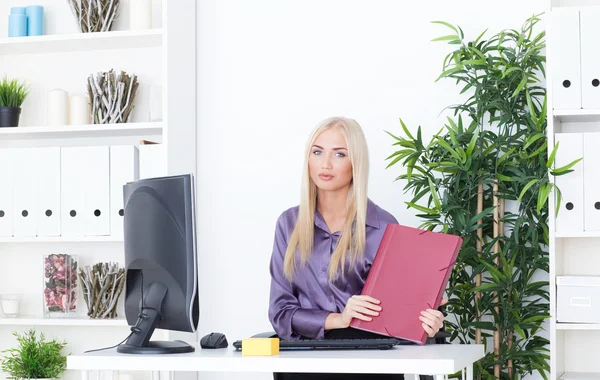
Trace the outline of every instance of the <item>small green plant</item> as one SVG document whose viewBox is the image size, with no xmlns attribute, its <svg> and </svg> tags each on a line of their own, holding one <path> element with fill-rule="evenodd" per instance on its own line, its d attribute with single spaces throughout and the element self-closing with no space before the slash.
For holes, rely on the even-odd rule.
<svg viewBox="0 0 600 380">
<path fill-rule="evenodd" d="M 9 79 L 5 76 L 0 82 L 0 107 L 20 107 L 29 93 L 30 89 L 28 85 L 23 81 L 19 81 L 15 79 Z"/>
<path fill-rule="evenodd" d="M 61 353 L 62 349 L 66 346 L 67 342 L 59 342 L 55 340 L 47 341 L 42 332 L 38 340 L 35 329 L 31 329 L 22 335 L 16 332 L 13 333 L 18 342 L 18 347 L 2 351 L 7 355 L 2 358 L 1 369 L 8 374 L 8 379 L 56 379 L 66 370 L 66 356 Z"/>
</svg>

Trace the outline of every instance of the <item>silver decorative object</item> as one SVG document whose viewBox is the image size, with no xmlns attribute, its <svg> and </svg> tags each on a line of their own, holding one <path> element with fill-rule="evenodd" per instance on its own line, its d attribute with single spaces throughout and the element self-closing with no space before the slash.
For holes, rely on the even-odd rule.
<svg viewBox="0 0 600 380">
<path fill-rule="evenodd" d="M 67 0 L 79 26 L 80 31 L 85 33 L 92 32 L 103 32 L 110 31 L 113 23 L 118 13 L 120 1 L 118 0 Z"/>
<path fill-rule="evenodd" d="M 88 94 L 90 99 L 92 124 L 102 124 L 127 123 L 134 107 L 134 101 L 139 85 L 136 75 L 129 75 L 123 71 L 116 75 L 112 69 L 108 72 L 100 72 L 95 75 L 91 74 L 88 78 Z"/>
</svg>

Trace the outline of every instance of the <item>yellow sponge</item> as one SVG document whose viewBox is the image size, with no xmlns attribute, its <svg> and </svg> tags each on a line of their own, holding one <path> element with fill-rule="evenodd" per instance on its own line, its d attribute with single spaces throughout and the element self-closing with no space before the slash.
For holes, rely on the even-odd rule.
<svg viewBox="0 0 600 380">
<path fill-rule="evenodd" d="M 279 338 L 248 338 L 242 340 L 242 356 L 266 356 L 275 355 L 279 353 Z"/>
</svg>

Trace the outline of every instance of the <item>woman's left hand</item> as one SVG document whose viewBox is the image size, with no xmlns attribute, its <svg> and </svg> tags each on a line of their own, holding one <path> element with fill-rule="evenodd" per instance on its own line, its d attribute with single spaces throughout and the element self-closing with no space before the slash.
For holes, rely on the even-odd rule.
<svg viewBox="0 0 600 380">
<path fill-rule="evenodd" d="M 443 327 L 444 315 L 438 310 L 430 309 L 421 312 L 421 316 L 419 318 L 422 322 L 422 327 L 427 333 L 430 338 L 434 337 L 437 332 Z M 440 307 L 448 302 L 448 299 L 443 299 L 440 304 Z"/>
</svg>

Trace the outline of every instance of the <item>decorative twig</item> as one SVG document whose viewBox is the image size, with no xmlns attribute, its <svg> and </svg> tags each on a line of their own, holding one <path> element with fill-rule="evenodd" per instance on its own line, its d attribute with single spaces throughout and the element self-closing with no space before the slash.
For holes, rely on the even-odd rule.
<svg viewBox="0 0 600 380">
<path fill-rule="evenodd" d="M 83 287 L 84 299 L 88 308 L 88 315 L 92 318 L 115 318 L 117 315 L 117 304 L 124 287 L 125 277 L 125 272 L 123 268 L 119 268 L 117 263 L 97 263 L 91 268 L 88 266 L 79 269 L 79 277 Z"/>
<path fill-rule="evenodd" d="M 109 72 L 100 72 L 95 75 L 91 74 L 88 78 L 88 94 L 90 98 L 92 122 L 94 124 L 102 124 L 127 123 L 134 107 L 134 100 L 137 94 L 137 90 L 139 86 L 136 74 L 129 75 L 122 70 L 117 76 L 112 68 Z"/>
<path fill-rule="evenodd" d="M 96 32 L 105 32 L 111 30 L 113 22 L 117 17 L 120 1 L 118 0 L 67 0 L 70 6 L 72 12 L 76 20 L 80 31 L 85 33 Z"/>
</svg>

